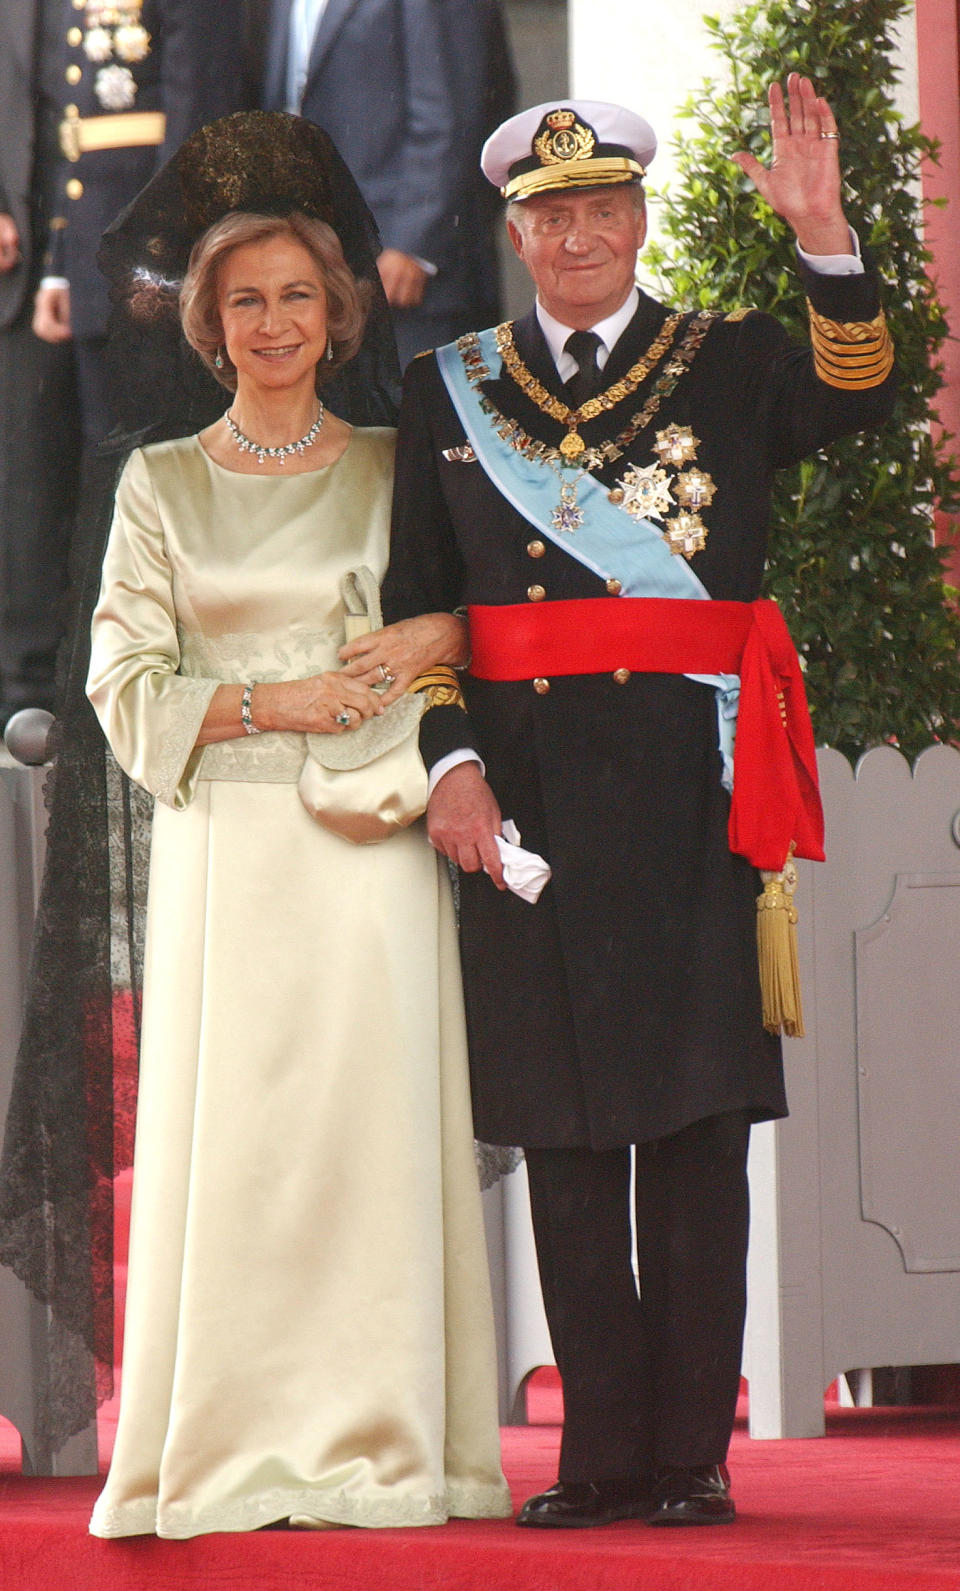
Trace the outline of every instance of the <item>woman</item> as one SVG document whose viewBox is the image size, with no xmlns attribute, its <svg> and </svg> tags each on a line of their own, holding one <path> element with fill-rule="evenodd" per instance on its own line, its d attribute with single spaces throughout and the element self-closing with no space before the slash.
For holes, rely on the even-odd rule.
<svg viewBox="0 0 960 1591">
<path fill-rule="evenodd" d="M 123 1385 L 114 1459 L 90 1529 L 103 1537 L 148 1532 L 174 1537 L 272 1524 L 414 1525 L 510 1512 L 499 1464 L 492 1340 L 448 881 L 420 831 L 408 828 L 380 846 L 356 846 L 316 824 L 297 797 L 306 734 L 343 735 L 381 711 L 425 664 L 455 659 L 460 630 L 441 615 L 425 629 L 398 628 L 363 641 L 348 674 L 337 663 L 344 636 L 340 579 L 350 567 L 385 569 L 393 439 L 387 428 L 355 429 L 326 409 L 316 387 L 360 346 L 363 290 L 346 266 L 336 232 L 350 225 L 302 154 L 318 133 L 287 117 L 231 117 L 229 139 L 202 156 L 232 206 L 195 243 L 180 299 L 186 337 L 235 395 L 225 415 L 196 435 L 134 451 L 121 478 L 93 629 L 89 694 L 120 765 L 158 797 L 153 829 Z M 254 133 L 262 150 L 264 125 L 291 146 L 286 200 L 275 173 L 271 216 L 242 211 Z M 200 204 L 205 221 L 223 200 Z M 371 686 L 396 676 L 382 698 Z"/>
</svg>

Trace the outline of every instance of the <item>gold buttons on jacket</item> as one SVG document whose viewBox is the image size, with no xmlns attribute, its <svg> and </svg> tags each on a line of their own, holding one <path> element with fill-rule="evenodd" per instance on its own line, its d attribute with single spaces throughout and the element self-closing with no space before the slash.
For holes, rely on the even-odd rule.
<svg viewBox="0 0 960 1591">
<path fill-rule="evenodd" d="M 626 684 L 629 680 L 631 676 L 631 671 L 626 668 L 619 668 L 613 672 L 613 679 L 617 684 L 622 685 Z"/>
<path fill-rule="evenodd" d="M 70 47 L 75 48 L 81 44 L 83 39 L 83 33 L 81 29 L 75 26 L 69 29 L 66 36 L 67 42 Z"/>
<path fill-rule="evenodd" d="M 533 686 L 537 694 L 544 695 L 548 693 L 550 689 L 550 683 L 549 679 L 542 677 L 538 677 L 533 680 Z"/>
<path fill-rule="evenodd" d="M 539 558 L 544 556 L 546 550 L 544 542 L 538 539 L 534 539 L 527 544 L 526 550 L 529 556 L 533 558 Z"/>
<path fill-rule="evenodd" d="M 535 584 L 527 587 L 527 597 L 532 602 L 539 602 L 545 599 L 546 593 L 545 588 L 541 585 Z"/>
<path fill-rule="evenodd" d="M 68 198 L 72 200 L 79 199 L 83 193 L 83 184 L 79 179 L 71 178 L 66 184 L 65 190 Z"/>
<path fill-rule="evenodd" d="M 614 488 L 608 492 L 607 497 L 609 502 L 617 506 L 624 501 L 625 492 L 620 488 Z"/>
<path fill-rule="evenodd" d="M 75 85 L 81 81 L 82 75 L 82 69 L 77 63 L 71 63 L 66 69 L 65 76 L 67 82 L 71 85 Z"/>
<path fill-rule="evenodd" d="M 608 593 L 614 596 L 619 595 L 622 590 L 622 584 L 620 579 L 612 578 L 606 581 L 606 589 Z"/>
</svg>

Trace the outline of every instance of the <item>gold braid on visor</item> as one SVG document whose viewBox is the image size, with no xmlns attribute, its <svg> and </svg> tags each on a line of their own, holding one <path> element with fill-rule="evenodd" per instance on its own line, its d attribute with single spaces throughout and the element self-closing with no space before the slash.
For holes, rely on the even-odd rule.
<svg viewBox="0 0 960 1591">
<path fill-rule="evenodd" d="M 893 345 L 883 312 L 867 322 L 846 322 L 831 320 L 819 314 L 807 300 L 811 337 L 816 372 L 820 380 L 831 387 L 850 390 L 868 389 L 883 383 L 892 368 L 894 357 Z"/>
<path fill-rule="evenodd" d="M 509 180 L 501 191 L 505 199 L 526 198 L 540 192 L 569 187 L 589 187 L 602 186 L 642 179 L 646 169 L 638 162 L 626 157 L 606 157 L 597 159 L 561 161 L 521 173 Z"/>
</svg>

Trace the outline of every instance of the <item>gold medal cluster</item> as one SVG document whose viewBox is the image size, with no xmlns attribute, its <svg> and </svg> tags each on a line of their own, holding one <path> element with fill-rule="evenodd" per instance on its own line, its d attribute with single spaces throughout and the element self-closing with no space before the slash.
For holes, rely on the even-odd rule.
<svg viewBox="0 0 960 1591">
<path fill-rule="evenodd" d="M 90 62 L 101 66 L 95 77 L 94 90 L 97 100 L 104 110 L 112 112 L 128 111 L 134 106 L 137 94 L 137 83 L 130 68 L 144 59 L 150 52 L 150 35 L 141 23 L 142 0 L 130 0 L 124 5 L 107 5 L 90 0 L 85 9 L 86 28 L 82 40 L 82 49 Z"/>
<path fill-rule="evenodd" d="M 656 519 L 664 525 L 663 534 L 671 552 L 689 559 L 705 548 L 708 530 L 701 517 L 701 510 L 712 503 L 716 488 L 711 476 L 696 464 L 696 450 L 700 443 L 689 427 L 671 426 L 656 433 L 655 452 L 661 462 L 642 467 L 633 464 L 622 476 L 610 497 L 635 519 Z M 675 480 L 668 472 L 671 467 L 678 471 Z"/>
</svg>

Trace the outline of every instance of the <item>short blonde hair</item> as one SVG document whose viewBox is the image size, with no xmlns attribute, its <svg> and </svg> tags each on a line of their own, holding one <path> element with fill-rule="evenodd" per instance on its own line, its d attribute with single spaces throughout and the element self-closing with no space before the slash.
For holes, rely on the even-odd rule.
<svg viewBox="0 0 960 1591">
<path fill-rule="evenodd" d="M 217 380 L 231 391 L 236 391 L 238 377 L 226 351 L 218 301 L 219 273 L 224 260 L 235 248 L 281 236 L 292 237 L 308 251 L 318 270 L 325 291 L 328 328 L 332 357 L 317 364 L 318 385 L 354 356 L 361 345 L 371 294 L 370 283 L 357 281 L 345 261 L 339 238 L 328 224 L 299 212 L 277 217 L 232 211 L 202 234 L 193 247 L 180 294 L 180 315 L 185 337 Z M 219 351 L 223 366 L 215 363 Z"/>
</svg>

